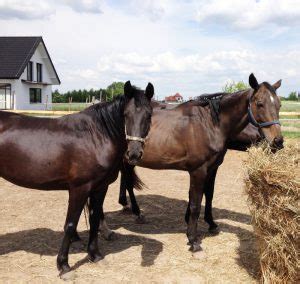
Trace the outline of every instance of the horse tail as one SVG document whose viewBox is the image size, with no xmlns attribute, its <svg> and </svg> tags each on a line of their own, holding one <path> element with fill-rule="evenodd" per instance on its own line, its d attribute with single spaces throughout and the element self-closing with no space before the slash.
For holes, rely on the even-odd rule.
<svg viewBox="0 0 300 284">
<path fill-rule="evenodd" d="M 121 167 L 121 172 L 124 176 L 124 179 L 127 190 L 129 188 L 134 188 L 138 190 L 142 190 L 146 186 L 136 173 L 134 166 L 132 166 L 128 164 L 124 164 L 122 168 Z"/>
</svg>

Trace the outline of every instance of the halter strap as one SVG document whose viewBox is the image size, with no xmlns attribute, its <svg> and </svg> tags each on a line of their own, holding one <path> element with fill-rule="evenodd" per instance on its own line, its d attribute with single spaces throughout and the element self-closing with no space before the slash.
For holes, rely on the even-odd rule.
<svg viewBox="0 0 300 284">
<path fill-rule="evenodd" d="M 141 137 L 131 136 L 127 134 L 126 123 L 125 125 L 125 130 L 126 140 L 131 141 L 136 141 L 140 142 L 144 144 L 146 140 L 147 137 L 143 138 Z"/>
<path fill-rule="evenodd" d="M 257 121 L 254 116 L 251 107 L 251 96 L 249 97 L 248 114 L 248 118 L 250 123 L 255 126 L 259 128 L 267 127 L 276 124 L 281 125 L 279 120 L 276 120 L 268 122 L 263 122 L 261 123 L 257 122 Z"/>
</svg>

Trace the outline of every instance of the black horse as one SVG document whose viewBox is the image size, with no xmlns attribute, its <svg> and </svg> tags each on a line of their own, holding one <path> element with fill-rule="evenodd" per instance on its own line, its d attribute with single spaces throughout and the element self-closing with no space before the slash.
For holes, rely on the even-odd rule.
<svg viewBox="0 0 300 284">
<path fill-rule="evenodd" d="M 91 261 L 96 262 L 103 258 L 98 249 L 97 235 L 100 219 L 103 214 L 103 203 L 108 185 L 115 181 L 123 161 L 124 153 L 130 163 L 135 164 L 141 157 L 143 153 L 144 140 L 150 128 L 152 111 L 150 102 L 154 92 L 153 84 L 149 83 L 145 91 L 132 87 L 129 81 L 124 85 L 124 95 L 117 97 L 111 102 L 94 105 L 77 114 L 68 115 L 57 119 L 45 118 L 38 118 L 0 111 L 0 176 L 9 181 L 20 186 L 42 190 L 69 190 L 69 205 L 64 229 L 65 233 L 57 259 L 57 268 L 63 273 L 69 271 L 68 256 L 70 244 L 76 230 L 79 218 L 83 208 L 89 198 L 89 214 L 90 232 L 88 246 L 88 254 Z"/>
</svg>

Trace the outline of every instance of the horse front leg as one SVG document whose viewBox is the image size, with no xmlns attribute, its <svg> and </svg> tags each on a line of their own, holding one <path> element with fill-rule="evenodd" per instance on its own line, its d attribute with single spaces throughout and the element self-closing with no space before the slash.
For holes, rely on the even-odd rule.
<svg viewBox="0 0 300 284">
<path fill-rule="evenodd" d="M 196 252 L 202 250 L 200 245 L 201 241 L 197 234 L 197 224 L 200 213 L 203 194 L 204 181 L 206 177 L 206 169 L 200 168 L 192 172 L 189 172 L 190 176 L 189 204 L 188 209 L 189 211 L 189 215 L 187 227 L 187 235 L 192 252 Z"/>
<path fill-rule="evenodd" d="M 71 187 L 69 191 L 69 203 L 68 208 L 64 230 L 64 235 L 60 249 L 57 258 L 57 267 L 61 275 L 71 270 L 68 261 L 68 255 L 71 242 L 74 237 L 78 223 L 81 213 L 89 195 L 91 189 L 89 185 L 84 185 L 77 187 Z"/>
<path fill-rule="evenodd" d="M 217 224 L 214 221 L 212 213 L 212 203 L 214 191 L 215 184 L 215 180 L 218 168 L 217 168 L 211 172 L 208 176 L 205 182 L 204 195 L 205 193 L 205 211 L 204 220 L 209 224 L 209 228 L 208 231 L 213 234 L 215 234 L 219 233 L 219 229 Z"/>
</svg>

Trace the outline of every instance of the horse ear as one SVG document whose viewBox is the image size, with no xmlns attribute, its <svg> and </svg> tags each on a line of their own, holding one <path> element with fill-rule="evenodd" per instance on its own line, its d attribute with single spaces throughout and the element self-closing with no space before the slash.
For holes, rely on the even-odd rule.
<svg viewBox="0 0 300 284">
<path fill-rule="evenodd" d="M 281 85 L 282 80 L 281 79 L 272 85 L 275 90 L 277 90 Z"/>
<path fill-rule="evenodd" d="M 258 82 L 256 78 L 252 72 L 249 77 L 249 85 L 250 85 L 252 89 L 257 90 L 258 90 L 259 86 Z"/>
<path fill-rule="evenodd" d="M 124 95 L 129 98 L 132 98 L 133 96 L 133 89 L 130 81 L 127 81 L 124 86 Z"/>
<path fill-rule="evenodd" d="M 150 101 L 152 97 L 153 97 L 154 93 L 154 86 L 149 82 L 146 88 L 145 93 L 145 94 Z"/>
</svg>

